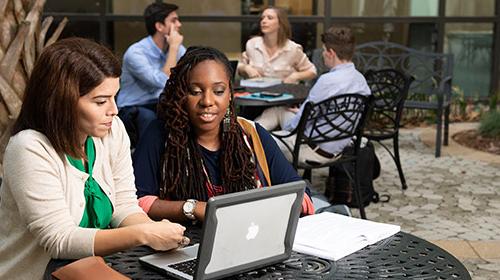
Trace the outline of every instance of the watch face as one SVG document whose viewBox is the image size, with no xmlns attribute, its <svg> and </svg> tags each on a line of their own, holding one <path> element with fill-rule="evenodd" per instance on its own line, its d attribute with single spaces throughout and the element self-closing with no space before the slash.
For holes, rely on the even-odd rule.
<svg viewBox="0 0 500 280">
<path fill-rule="evenodd" d="M 185 202 L 187 203 L 184 203 L 183 207 L 183 211 L 187 213 L 192 213 L 194 209 L 194 203 L 189 202 Z"/>
</svg>

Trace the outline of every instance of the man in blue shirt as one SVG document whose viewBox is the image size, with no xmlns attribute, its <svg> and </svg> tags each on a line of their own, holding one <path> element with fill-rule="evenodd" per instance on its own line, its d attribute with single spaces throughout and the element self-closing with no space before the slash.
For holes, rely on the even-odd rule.
<svg viewBox="0 0 500 280">
<path fill-rule="evenodd" d="M 119 115 L 126 127 L 133 144 L 141 137 L 149 123 L 156 118 L 156 106 L 160 94 L 163 90 L 171 70 L 187 49 L 182 45 L 183 37 L 179 32 L 181 25 L 177 11 L 178 5 L 163 3 L 154 3 L 145 8 L 144 15 L 146 28 L 149 35 L 130 46 L 124 54 L 121 79 L 120 80 L 120 91 L 117 97 L 117 104 L 120 109 Z"/>
<path fill-rule="evenodd" d="M 255 121 L 259 123 L 268 130 L 272 130 L 280 126 L 282 130 L 291 131 L 297 126 L 302 114 L 305 104 L 309 101 L 317 103 L 337 95 L 349 93 L 356 93 L 369 96 L 371 92 L 364 77 L 355 67 L 351 60 L 354 53 L 355 45 L 355 39 L 350 28 L 346 27 L 331 27 L 321 37 L 323 44 L 323 57 L 325 65 L 332 70 L 320 76 L 316 83 L 311 89 L 308 96 L 300 108 L 275 107 L 265 110 Z M 299 162 L 311 161 L 321 163 L 332 161 L 337 159 L 337 157 L 350 142 L 350 138 L 333 142 L 323 143 L 313 149 L 305 144 L 301 148 Z M 292 161 L 292 154 L 281 141 L 277 140 L 278 144 L 288 160 Z M 295 141 L 295 135 L 284 139 L 293 148 Z"/>
</svg>

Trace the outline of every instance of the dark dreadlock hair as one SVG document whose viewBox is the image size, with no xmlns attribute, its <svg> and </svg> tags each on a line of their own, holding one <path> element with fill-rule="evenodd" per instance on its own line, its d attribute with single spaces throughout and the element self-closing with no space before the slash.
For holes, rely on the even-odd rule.
<svg viewBox="0 0 500 280">
<path fill-rule="evenodd" d="M 192 69 L 201 62 L 208 60 L 213 60 L 223 65 L 228 78 L 231 97 L 230 105 L 230 130 L 223 133 L 221 128 L 222 155 L 219 162 L 221 173 L 222 183 L 226 192 L 235 192 L 255 188 L 254 174 L 256 166 L 252 159 L 253 154 L 246 144 L 243 135 L 243 130 L 237 122 L 233 102 L 233 89 L 231 81 L 232 71 L 230 64 L 226 56 L 218 50 L 210 47 L 198 47 L 189 47 L 184 56 L 178 61 L 177 66 L 171 69 L 171 73 L 160 99 L 158 106 L 158 116 L 165 121 L 165 128 L 167 132 L 167 137 L 162 162 L 162 176 L 160 184 L 160 198 L 164 199 L 181 200 L 192 198 L 203 200 L 207 198 L 207 193 L 202 164 L 202 154 L 186 109 L 187 97 L 190 93 L 189 82 Z"/>
</svg>

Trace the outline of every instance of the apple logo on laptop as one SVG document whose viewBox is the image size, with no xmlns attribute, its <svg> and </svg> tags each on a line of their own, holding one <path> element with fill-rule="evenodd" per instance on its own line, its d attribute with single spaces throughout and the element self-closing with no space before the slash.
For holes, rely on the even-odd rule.
<svg viewBox="0 0 500 280">
<path fill-rule="evenodd" d="M 248 227 L 248 231 L 246 237 L 247 240 L 255 239 L 259 231 L 259 226 L 257 225 L 253 222 L 250 223 L 252 224 Z"/>
</svg>

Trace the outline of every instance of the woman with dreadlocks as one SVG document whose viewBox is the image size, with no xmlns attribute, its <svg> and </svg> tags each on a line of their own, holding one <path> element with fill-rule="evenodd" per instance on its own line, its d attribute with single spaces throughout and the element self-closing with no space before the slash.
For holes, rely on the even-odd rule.
<svg viewBox="0 0 500 280">
<path fill-rule="evenodd" d="M 218 50 L 208 47 L 190 47 L 173 70 L 158 104 L 158 119 L 148 127 L 146 137 L 139 142 L 133 157 L 137 188 L 141 207 L 154 219 L 185 220 L 203 220 L 205 211 L 205 201 L 210 197 L 217 195 L 301 180 L 293 168 L 284 157 L 277 145 L 267 131 L 255 123 L 237 117 L 233 106 L 233 94 L 231 80 L 231 68 L 227 57 Z M 308 195 L 304 195 L 303 214 L 312 214 L 314 210 L 307 190 Z"/>
</svg>

